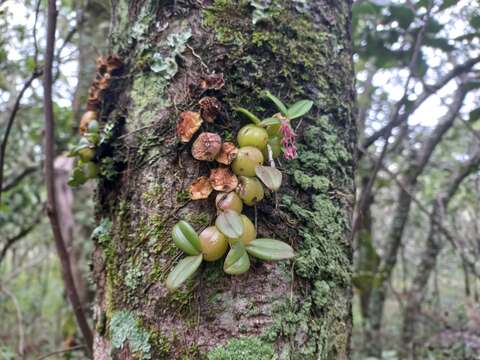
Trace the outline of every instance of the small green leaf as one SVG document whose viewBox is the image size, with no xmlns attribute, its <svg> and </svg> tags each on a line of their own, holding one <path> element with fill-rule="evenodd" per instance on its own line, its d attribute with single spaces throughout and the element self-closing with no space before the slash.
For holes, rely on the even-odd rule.
<svg viewBox="0 0 480 360">
<path fill-rule="evenodd" d="M 96 133 L 88 132 L 84 134 L 84 136 L 89 142 L 90 143 L 94 145 L 98 145 L 100 141 L 100 137 L 98 133 Z"/>
<path fill-rule="evenodd" d="M 176 246 L 187 254 L 190 255 L 199 255 L 201 252 L 201 246 L 200 241 L 198 235 L 191 225 L 185 221 L 181 220 L 173 227 L 172 232 L 172 237 Z"/>
<path fill-rule="evenodd" d="M 451 7 L 458 4 L 458 0 L 444 0 L 442 4 L 439 9 L 439 10 L 443 10 L 447 8 Z"/>
<path fill-rule="evenodd" d="M 469 117 L 469 122 L 474 123 L 472 122 L 476 122 L 479 118 L 480 120 L 480 107 L 475 109 L 471 111 L 470 110 Z"/>
<path fill-rule="evenodd" d="M 80 185 L 75 179 L 73 176 L 70 176 L 67 183 L 69 185 L 67 186 L 74 187 L 78 187 Z"/>
<path fill-rule="evenodd" d="M 475 28 L 478 29 L 480 28 L 480 15 L 473 15 L 470 19 L 470 25 Z"/>
<path fill-rule="evenodd" d="M 401 28 L 406 29 L 407 29 L 414 20 L 415 18 L 415 13 L 408 6 L 392 5 L 391 4 L 390 9 L 391 16 L 390 19 L 392 20 L 396 20 Z"/>
<path fill-rule="evenodd" d="M 272 125 L 276 125 L 280 124 L 280 120 L 278 118 L 274 117 L 270 117 L 261 121 L 258 125 L 264 127 L 270 126 Z"/>
<path fill-rule="evenodd" d="M 232 210 L 226 210 L 228 211 L 221 212 L 216 219 L 215 224 L 219 231 L 229 238 L 237 238 L 241 237 L 244 231 L 244 227 L 243 222 L 239 214 Z"/>
<path fill-rule="evenodd" d="M 249 257 L 247 253 L 243 244 L 239 240 L 233 244 L 229 252 L 226 257 L 224 264 L 224 269 L 225 273 L 232 275 L 237 275 L 242 274 L 248 271 L 250 266 L 250 262 Z"/>
<path fill-rule="evenodd" d="M 244 115 L 255 124 L 258 125 L 259 125 L 261 121 L 260 120 L 258 117 L 246 109 L 241 107 L 237 107 L 232 109 Z"/>
<path fill-rule="evenodd" d="M 255 170 L 257 177 L 264 183 L 266 187 L 273 191 L 277 191 L 280 187 L 282 182 L 282 172 L 277 169 L 272 167 L 266 166 L 256 166 Z"/>
<path fill-rule="evenodd" d="M 289 259 L 295 256 L 293 249 L 287 244 L 281 241 L 272 239 L 263 238 L 261 239 L 256 239 L 246 246 L 246 249 L 249 254 L 263 260 L 276 260 Z"/>
<path fill-rule="evenodd" d="M 269 98 L 284 115 L 287 115 L 287 109 L 285 105 L 282 101 L 272 94 L 267 90 L 265 93 L 265 96 Z"/>
<path fill-rule="evenodd" d="M 83 167 L 79 165 L 73 169 L 72 175 L 69 178 L 67 184 L 71 187 L 77 187 L 84 184 L 87 180 L 88 180 L 86 175 L 84 172 Z"/>
<path fill-rule="evenodd" d="M 87 139 L 84 137 L 82 137 L 79 142 L 75 149 L 80 150 L 84 148 L 87 148 L 91 146 L 91 144 L 88 139 Z"/>
<path fill-rule="evenodd" d="M 99 174 L 99 170 L 97 165 L 95 163 L 91 162 L 88 162 L 83 165 L 83 171 L 85 175 L 86 179 L 92 179 L 97 178 Z"/>
<path fill-rule="evenodd" d="M 292 105 L 287 111 L 286 117 L 290 119 L 294 119 L 302 116 L 308 112 L 311 108 L 313 105 L 313 101 L 309 100 L 301 100 Z"/>
<path fill-rule="evenodd" d="M 204 256 L 200 254 L 195 256 L 189 256 L 181 260 L 172 270 L 168 276 L 166 281 L 166 285 L 169 290 L 173 290 L 177 288 L 190 277 L 194 274 L 201 264 Z"/>
</svg>

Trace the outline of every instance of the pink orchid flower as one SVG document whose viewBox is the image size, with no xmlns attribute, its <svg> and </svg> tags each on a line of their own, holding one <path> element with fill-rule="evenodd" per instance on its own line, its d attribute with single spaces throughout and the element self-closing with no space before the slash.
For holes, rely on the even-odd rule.
<svg viewBox="0 0 480 360">
<path fill-rule="evenodd" d="M 295 142 L 296 135 L 291 126 L 288 120 L 282 119 L 280 122 L 280 131 L 283 135 L 282 144 L 284 151 L 284 155 L 285 159 L 290 160 L 295 159 L 297 155 L 297 150 Z"/>
</svg>

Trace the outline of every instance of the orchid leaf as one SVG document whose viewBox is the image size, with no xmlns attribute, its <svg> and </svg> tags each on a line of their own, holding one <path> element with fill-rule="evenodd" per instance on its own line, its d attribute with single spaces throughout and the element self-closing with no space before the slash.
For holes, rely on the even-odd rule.
<svg viewBox="0 0 480 360">
<path fill-rule="evenodd" d="M 278 98 L 272 94 L 267 90 L 265 93 L 266 97 L 268 97 L 276 106 L 284 115 L 287 115 L 287 108 L 283 102 Z"/>
<path fill-rule="evenodd" d="M 181 260 L 172 270 L 168 276 L 166 281 L 166 285 L 169 290 L 173 290 L 178 288 L 183 283 L 195 273 L 201 264 L 204 256 L 200 254 L 195 256 L 189 256 Z"/>
<path fill-rule="evenodd" d="M 277 169 L 273 167 L 265 166 L 256 166 L 255 171 L 257 176 L 264 184 L 268 188 L 273 191 L 277 191 L 280 187 L 282 182 L 282 172 Z"/>
<path fill-rule="evenodd" d="M 263 260 L 271 261 L 276 260 L 280 260 L 293 258 L 295 255 L 293 249 L 287 244 L 281 241 L 273 239 L 261 238 L 263 239 L 256 239 L 254 240 L 246 246 L 246 249 L 249 254 Z"/>
<path fill-rule="evenodd" d="M 248 271 L 250 267 L 250 262 L 249 257 L 242 242 L 238 241 L 233 244 L 225 260 L 224 265 L 224 269 L 225 273 L 232 275 L 239 275 L 244 273 Z"/>
<path fill-rule="evenodd" d="M 292 105 L 287 111 L 287 112 L 286 116 L 291 120 L 297 118 L 298 118 L 306 114 L 311 109 L 313 105 L 313 101 L 309 100 L 301 100 Z"/>
<path fill-rule="evenodd" d="M 237 238 L 241 237 L 244 231 L 244 227 L 243 222 L 240 215 L 236 212 L 232 210 L 227 210 L 220 213 L 216 219 L 215 224 L 219 231 L 229 238 Z"/>
</svg>

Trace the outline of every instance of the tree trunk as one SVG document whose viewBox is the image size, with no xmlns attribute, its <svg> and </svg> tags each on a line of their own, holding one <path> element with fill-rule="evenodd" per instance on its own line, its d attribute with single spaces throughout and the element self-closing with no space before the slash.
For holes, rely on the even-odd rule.
<svg viewBox="0 0 480 360">
<path fill-rule="evenodd" d="M 356 239 L 354 240 L 358 247 L 356 252 L 355 267 L 355 275 L 353 278 L 353 284 L 358 292 L 360 301 L 360 310 L 362 318 L 363 333 L 365 337 L 364 344 L 370 344 L 375 340 L 368 337 L 372 334 L 369 330 L 368 326 L 370 298 L 373 288 L 377 280 L 377 275 L 380 258 L 373 242 L 372 213 L 372 207 L 374 203 L 374 198 L 373 193 L 370 193 L 366 201 L 363 213 L 357 216 L 360 216 Z M 370 180 L 370 176 L 366 175 L 362 179 L 362 187 L 364 188 Z"/>
<path fill-rule="evenodd" d="M 98 192 L 96 244 L 93 265 L 97 285 L 95 359 L 272 359 L 348 359 L 351 330 L 351 269 L 352 253 L 349 230 L 354 194 L 354 94 L 350 36 L 350 1 L 321 1 L 315 2 L 265 1 L 264 7 L 254 3 L 219 0 L 203 4 L 199 1 L 137 1 L 114 1 L 112 21 L 112 49 L 123 58 L 123 74 L 112 82 L 102 106 L 101 119 L 109 128 L 109 140 L 98 149 L 103 173 Z M 164 284 L 167 274 L 181 256 L 170 237 L 172 226 L 180 219 L 187 219 L 198 231 L 211 224 L 215 214 L 213 200 L 187 201 L 185 192 L 196 177 L 209 174 L 209 164 L 192 159 L 189 145 L 179 145 L 175 135 L 176 122 L 181 111 L 198 110 L 201 83 L 213 73 L 224 75 L 225 85 L 221 90 L 210 90 L 205 93 L 219 98 L 225 108 L 224 116 L 213 124 L 204 124 L 204 130 L 219 133 L 223 139 L 230 137 L 247 122 L 230 109 L 239 105 L 263 116 L 277 112 L 261 95 L 266 88 L 289 103 L 306 98 L 314 100 L 314 109 L 301 121 L 295 122 L 299 155 L 295 161 L 280 161 L 285 180 L 277 196 L 270 194 L 255 209 L 247 207 L 244 211 L 251 219 L 256 218 L 259 236 L 278 238 L 292 244 L 297 254 L 295 260 L 272 263 L 255 261 L 247 274 L 235 277 L 224 274 L 221 261 L 204 265 L 193 279 L 178 291 L 168 292 Z"/>
</svg>

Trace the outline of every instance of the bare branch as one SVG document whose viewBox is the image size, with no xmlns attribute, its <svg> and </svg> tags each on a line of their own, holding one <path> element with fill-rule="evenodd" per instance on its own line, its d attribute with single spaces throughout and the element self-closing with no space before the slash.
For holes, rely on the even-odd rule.
<svg viewBox="0 0 480 360">
<path fill-rule="evenodd" d="M 39 215 L 32 224 L 20 230 L 18 234 L 6 240 L 5 244 L 0 252 L 0 263 L 2 262 L 6 255 L 8 250 L 17 242 L 23 238 L 31 232 L 39 223 L 41 219 L 41 216 Z"/>
<path fill-rule="evenodd" d="M 381 137 L 385 137 L 396 127 L 407 120 L 410 115 L 417 109 L 433 94 L 442 88 L 453 79 L 469 71 L 476 64 L 480 61 L 480 56 L 468 60 L 464 63 L 457 66 L 441 78 L 433 85 L 427 85 L 424 90 L 411 105 L 411 109 L 408 111 L 404 111 L 400 116 L 392 117 L 388 123 L 382 128 L 378 130 L 366 139 L 362 146 L 364 149 L 368 149 L 371 145 Z"/>
<path fill-rule="evenodd" d="M 35 10 L 35 17 L 33 29 L 34 52 L 34 62 L 35 66 L 37 65 L 38 57 L 39 49 L 38 51 L 37 32 L 37 27 L 39 11 L 40 11 L 41 0 L 37 0 L 37 2 Z"/>
<path fill-rule="evenodd" d="M 17 96 L 15 101 L 11 112 L 7 121 L 7 124 L 3 138 L 0 148 L 0 205 L 2 199 L 4 171 L 4 167 L 6 152 L 7 145 L 11 130 L 18 111 L 20 107 L 20 103 L 23 97 L 25 92 L 31 85 L 34 80 L 42 75 L 42 71 L 37 68 L 38 49 L 36 31 L 37 33 L 37 27 L 38 17 L 40 6 L 41 1 L 38 0 L 36 6 L 35 13 L 35 17 L 33 29 L 34 51 L 34 69 L 32 73 L 25 83 Z"/>
<path fill-rule="evenodd" d="M 75 284 L 70 264 L 70 258 L 62 235 L 61 228 L 58 216 L 54 179 L 54 146 L 55 142 L 54 133 L 55 122 L 54 119 L 52 95 L 52 85 L 53 81 L 52 70 L 54 57 L 55 35 L 57 12 L 55 0 L 48 0 L 48 7 L 47 39 L 45 57 L 44 82 L 44 103 L 45 125 L 45 178 L 47 189 L 47 211 L 50 221 L 57 251 L 61 266 L 66 291 L 73 308 L 74 313 L 85 342 L 87 353 L 91 356 L 92 352 L 93 338 L 92 333 L 84 312 Z"/>
<path fill-rule="evenodd" d="M 84 347 L 83 345 L 82 345 L 78 345 L 80 346 L 69 347 L 71 348 L 55 351 L 45 355 L 38 358 L 36 359 L 39 360 L 43 360 L 56 355 L 62 354 L 68 352 L 77 351 L 85 348 Z"/>
<path fill-rule="evenodd" d="M 8 119 L 5 131 L 2 142 L 0 146 L 0 204 L 3 189 L 4 167 L 6 151 L 8 141 L 12 127 L 18 111 L 20 107 L 20 103 L 23 97 L 25 92 L 31 85 L 33 81 L 41 75 L 41 73 L 35 69 L 34 71 L 27 80 L 24 84 L 22 88 L 17 96 L 11 112 Z"/>
<path fill-rule="evenodd" d="M 467 255 L 458 238 L 454 238 L 448 230 L 442 226 L 443 214 L 447 208 L 450 201 L 457 191 L 462 181 L 476 170 L 480 164 L 480 145 L 473 156 L 465 163 L 458 167 L 449 178 L 445 188 L 437 197 L 434 201 L 432 214 L 429 216 L 430 222 L 429 232 L 412 281 L 410 290 L 408 291 L 407 304 L 403 317 L 402 338 L 402 342 L 407 348 L 411 348 L 414 337 L 418 315 L 420 313 L 425 293 L 425 289 L 428 283 L 431 274 L 435 269 L 437 263 L 437 259 L 443 247 L 442 242 L 437 234 L 439 229 L 449 240 L 455 250 L 459 253 L 465 274 L 467 274 L 467 267 L 471 269 L 474 274 L 478 275 L 475 264 L 475 260 L 469 261 Z"/>
<path fill-rule="evenodd" d="M 393 127 L 390 127 L 385 136 L 385 141 L 378 159 L 374 166 L 373 170 L 366 185 L 362 190 L 358 203 L 354 212 L 354 217 L 352 227 L 352 239 L 354 238 L 361 222 L 361 217 L 365 210 L 374 184 L 379 170 L 387 153 L 389 143 L 388 140 L 392 134 Z M 407 101 L 410 82 L 414 75 L 416 63 L 421 50 L 421 46 L 423 42 L 425 32 L 432 6 L 430 5 L 425 16 L 424 23 L 422 27 L 418 33 L 414 44 L 412 56 L 409 65 L 409 74 L 404 85 L 402 98 L 396 103 L 391 115 L 390 123 L 395 123 L 399 115 L 401 109 Z M 361 156 L 362 150 L 359 154 L 359 159 Z"/>
<path fill-rule="evenodd" d="M 389 277 L 396 263 L 398 250 L 403 236 L 405 225 L 408 219 L 411 201 L 412 197 L 410 192 L 414 191 L 418 178 L 422 174 L 436 147 L 440 142 L 444 135 L 453 124 L 463 103 L 465 97 L 468 91 L 462 83 L 457 89 L 455 93 L 453 102 L 446 114 L 442 117 L 430 136 L 424 143 L 418 154 L 406 171 L 405 184 L 408 193 L 401 187 L 399 192 L 393 220 L 388 236 L 388 247 L 385 257 L 384 270 L 387 278 Z"/>
<path fill-rule="evenodd" d="M 455 236 L 451 234 L 451 232 L 429 211 L 427 206 L 422 203 L 408 188 L 404 182 L 400 181 L 394 173 L 388 169 L 389 168 L 382 163 L 382 168 L 404 193 L 417 205 L 420 211 L 427 215 L 427 217 L 435 224 L 448 240 L 451 244 L 453 248 L 461 253 L 461 258 L 467 260 L 464 253 L 459 246 Z M 480 155 L 478 152 L 463 169 L 461 175 L 457 176 L 450 186 L 448 191 L 451 191 L 463 181 L 463 179 L 471 173 L 472 167 L 478 166 L 478 158 Z M 477 270 L 475 264 L 470 261 L 466 261 L 469 267 L 475 275 L 480 277 L 480 273 Z M 377 160 L 373 155 L 362 149 L 359 149 L 373 161 Z"/>
<path fill-rule="evenodd" d="M 61 56 L 63 51 L 66 47 L 71 41 L 74 35 L 78 32 L 78 28 L 86 21 L 85 17 L 82 17 L 74 27 L 70 29 L 65 38 L 62 44 L 58 50 L 56 56 L 55 55 L 56 68 L 55 72 L 54 81 L 55 82 L 60 78 L 61 70 L 60 72 L 60 67 L 62 62 L 62 58 Z"/>
<path fill-rule="evenodd" d="M 9 182 L 3 187 L 3 191 L 8 191 L 17 186 L 24 178 L 38 170 L 38 167 L 34 166 L 32 166 L 24 169 L 22 172 Z"/>
</svg>

